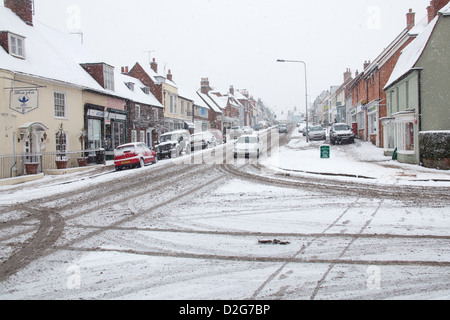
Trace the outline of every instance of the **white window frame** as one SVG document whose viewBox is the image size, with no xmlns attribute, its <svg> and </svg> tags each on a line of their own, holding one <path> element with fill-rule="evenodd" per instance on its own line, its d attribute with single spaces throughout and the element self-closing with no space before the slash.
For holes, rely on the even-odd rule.
<svg viewBox="0 0 450 320">
<path fill-rule="evenodd" d="M 137 142 L 137 132 L 136 130 L 132 130 L 132 141 L 133 143 Z"/>
<path fill-rule="evenodd" d="M 136 119 L 140 119 L 141 117 L 141 109 L 140 105 L 136 104 L 135 107 L 135 115 Z"/>
<path fill-rule="evenodd" d="M 25 37 L 20 36 L 12 33 L 8 33 L 8 40 L 9 54 L 15 57 L 25 59 Z"/>
<path fill-rule="evenodd" d="M 68 114 L 67 106 L 67 102 L 66 93 L 64 92 L 58 91 L 54 91 L 54 96 L 53 94 L 54 102 L 54 114 L 55 118 L 60 119 L 68 119 L 68 117 L 67 112 Z M 63 115 L 58 114 L 58 112 L 61 112 L 61 110 L 57 110 L 57 107 L 62 107 L 62 110 Z M 60 96 L 62 97 L 56 97 L 58 96 L 56 95 Z"/>
<path fill-rule="evenodd" d="M 140 133 L 140 141 L 138 141 L 145 144 L 145 131 L 141 130 Z"/>
<path fill-rule="evenodd" d="M 105 89 L 113 91 L 115 91 L 114 78 L 114 71 L 113 67 L 107 65 L 103 65 L 103 71 L 104 83 Z"/>
</svg>

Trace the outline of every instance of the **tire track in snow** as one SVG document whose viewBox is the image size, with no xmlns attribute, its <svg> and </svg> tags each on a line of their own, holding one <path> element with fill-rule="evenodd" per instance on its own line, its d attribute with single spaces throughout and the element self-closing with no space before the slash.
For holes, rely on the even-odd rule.
<svg viewBox="0 0 450 320">
<path fill-rule="evenodd" d="M 347 207 L 333 222 L 318 235 L 305 245 L 307 246 L 303 245 L 290 259 L 290 261 L 287 261 L 280 266 L 275 272 L 271 274 L 253 294 L 250 299 L 254 301 L 261 292 L 271 281 L 277 277 L 288 264 L 295 259 L 301 254 L 317 240 L 324 234 L 329 230 L 336 225 L 339 220 L 358 202 L 359 198 L 354 201 L 354 202 L 347 206 Z"/>
<path fill-rule="evenodd" d="M 319 281 L 310 298 L 310 300 L 314 300 L 316 297 L 318 292 L 322 286 L 329 274 L 335 266 L 337 264 L 333 263 L 332 263 Z M 371 216 L 362 227 L 359 232 L 360 234 L 364 232 L 364 231 L 372 221 L 375 216 L 378 212 L 385 200 L 381 200 L 379 204 Z M 343 257 L 350 247 L 357 239 L 357 237 L 353 237 L 347 245 L 342 251 L 339 256 L 339 259 Z"/>
</svg>

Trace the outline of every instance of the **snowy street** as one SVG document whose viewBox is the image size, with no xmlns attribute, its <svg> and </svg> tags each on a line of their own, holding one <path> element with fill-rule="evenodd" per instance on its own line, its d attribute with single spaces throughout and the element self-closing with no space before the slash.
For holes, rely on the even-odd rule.
<svg viewBox="0 0 450 320">
<path fill-rule="evenodd" d="M 259 159 L 230 159 L 227 151 L 224 164 L 210 159 L 224 154 L 218 151 L 231 148 L 232 144 L 202 151 L 203 161 L 195 162 L 195 155 L 159 162 L 155 165 L 135 170 L 74 173 L 59 177 L 47 176 L 42 179 L 20 185 L 0 187 L 0 299 L 120 299 L 207 300 L 211 299 L 294 300 L 349 299 L 450 299 L 450 195 L 450 173 L 395 162 L 382 155 L 382 151 L 369 143 L 357 140 L 355 144 L 331 146 L 331 159 L 320 159 L 319 148 L 323 141 L 307 143 L 302 135 L 295 130 L 284 136 L 272 131 L 266 141 L 272 142 L 268 152 Z"/>
</svg>

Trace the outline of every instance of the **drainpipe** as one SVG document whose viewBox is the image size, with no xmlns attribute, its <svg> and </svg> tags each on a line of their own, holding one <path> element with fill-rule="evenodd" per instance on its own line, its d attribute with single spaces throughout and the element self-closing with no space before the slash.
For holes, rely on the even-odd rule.
<svg viewBox="0 0 450 320">
<path fill-rule="evenodd" d="M 421 81 L 421 71 L 422 70 L 418 69 L 418 123 L 418 128 L 419 136 L 422 129 L 422 106 Z M 420 151 L 420 141 L 418 145 L 417 145 L 419 156 L 419 165 L 422 165 L 423 161 L 421 152 Z"/>
</svg>

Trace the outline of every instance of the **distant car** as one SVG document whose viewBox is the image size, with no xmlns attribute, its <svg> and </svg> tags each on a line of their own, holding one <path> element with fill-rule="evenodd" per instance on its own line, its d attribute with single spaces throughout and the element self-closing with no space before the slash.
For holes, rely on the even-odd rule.
<svg viewBox="0 0 450 320">
<path fill-rule="evenodd" d="M 326 133 L 325 129 L 321 126 L 311 126 L 313 127 L 309 127 L 309 136 L 310 140 L 326 140 Z"/>
<path fill-rule="evenodd" d="M 264 125 L 261 123 L 259 123 L 255 125 L 253 129 L 255 131 L 259 131 L 264 129 Z"/>
<path fill-rule="evenodd" d="M 137 167 L 143 167 L 148 164 L 155 164 L 157 161 L 157 155 L 155 151 L 150 149 L 143 143 L 130 143 L 119 146 L 115 149 L 114 154 L 114 162 L 116 171 L 119 171 L 123 169 Z"/>
<path fill-rule="evenodd" d="M 243 133 L 243 131 L 240 127 L 236 126 L 233 127 L 232 126 L 229 132 L 229 136 L 230 134 L 231 139 L 236 139 L 240 137 Z"/>
<path fill-rule="evenodd" d="M 191 135 L 191 151 L 198 150 L 202 150 L 211 147 L 213 147 L 217 146 L 217 141 L 214 135 L 210 132 L 206 131 L 207 132 L 202 132 Z"/>
<path fill-rule="evenodd" d="M 262 151 L 263 146 L 258 135 L 254 134 L 255 135 L 243 135 L 235 142 L 234 149 L 234 157 L 236 158 L 240 156 L 250 157 L 254 157 L 259 158 Z"/>
<path fill-rule="evenodd" d="M 279 124 L 279 133 L 288 133 L 288 129 L 286 124 Z"/>
<path fill-rule="evenodd" d="M 333 144 L 346 142 L 350 143 L 354 143 L 354 133 L 351 127 L 348 125 L 344 123 L 335 123 L 331 126 L 330 131 L 330 143 Z"/>
<path fill-rule="evenodd" d="M 251 134 L 253 133 L 253 129 L 249 126 L 245 126 L 241 129 L 243 130 L 243 134 L 248 134 L 246 135 Z"/>
<path fill-rule="evenodd" d="M 216 143 L 218 144 L 222 144 L 224 142 L 224 138 L 222 132 L 220 130 L 216 129 L 210 129 L 209 132 L 214 135 L 214 136 L 216 139 Z"/>
<path fill-rule="evenodd" d="M 190 136 L 189 131 L 185 130 L 178 130 L 161 135 L 160 140 L 157 146 L 157 151 L 158 159 L 162 159 L 166 157 L 173 158 L 180 156 L 183 152 L 187 154 L 191 153 L 191 149 Z"/>
</svg>

